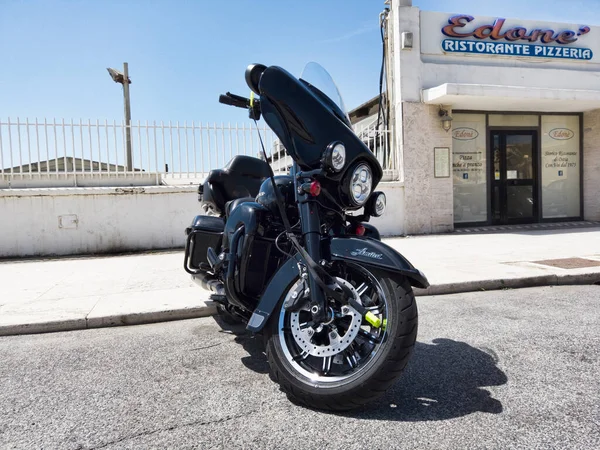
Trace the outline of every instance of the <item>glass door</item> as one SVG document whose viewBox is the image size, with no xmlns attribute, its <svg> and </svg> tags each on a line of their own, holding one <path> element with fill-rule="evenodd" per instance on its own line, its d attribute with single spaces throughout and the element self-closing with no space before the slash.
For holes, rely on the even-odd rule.
<svg viewBox="0 0 600 450">
<path fill-rule="evenodd" d="M 490 137 L 492 156 L 491 173 L 492 185 L 492 224 L 506 224 L 529 223 L 538 222 L 537 177 L 537 131 L 492 131 Z"/>
</svg>

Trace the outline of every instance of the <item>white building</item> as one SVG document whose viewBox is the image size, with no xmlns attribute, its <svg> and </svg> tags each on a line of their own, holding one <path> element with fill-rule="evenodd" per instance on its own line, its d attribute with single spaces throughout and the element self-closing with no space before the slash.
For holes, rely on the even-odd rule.
<svg viewBox="0 0 600 450">
<path fill-rule="evenodd" d="M 600 220 L 600 27 L 590 26 L 582 15 L 580 23 L 554 23 L 496 17 L 474 17 L 464 14 L 421 11 L 408 0 L 392 0 L 387 18 L 388 91 L 394 148 L 398 149 L 399 174 L 404 186 L 404 218 L 399 233 L 412 234 L 442 232 L 466 225 L 529 223 L 569 220 Z M 443 129 L 443 115 L 452 116 L 448 132 Z"/>
</svg>

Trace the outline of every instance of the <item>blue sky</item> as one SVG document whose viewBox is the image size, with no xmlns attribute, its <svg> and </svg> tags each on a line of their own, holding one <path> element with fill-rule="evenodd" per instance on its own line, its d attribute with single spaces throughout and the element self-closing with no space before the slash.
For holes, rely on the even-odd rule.
<svg viewBox="0 0 600 450">
<path fill-rule="evenodd" d="M 110 80 L 106 67 L 122 68 L 122 61 L 129 61 L 131 79 L 132 115 L 134 120 L 243 121 L 247 118 L 243 111 L 221 105 L 217 102 L 218 94 L 227 91 L 245 95 L 249 92 L 242 77 L 246 65 L 253 62 L 279 65 L 298 75 L 307 61 L 317 61 L 328 69 L 337 83 L 348 107 L 353 108 L 377 94 L 381 47 L 378 25 L 378 15 L 384 7 L 383 0 L 343 0 L 262 1 L 238 0 L 223 1 L 93 0 L 0 0 L 0 117 L 121 119 L 123 114 L 121 87 Z M 600 25 L 600 0 L 490 1 L 457 0 L 444 2 L 428 0 L 414 0 L 413 4 L 425 10 L 445 10 L 449 12 Z"/>
</svg>

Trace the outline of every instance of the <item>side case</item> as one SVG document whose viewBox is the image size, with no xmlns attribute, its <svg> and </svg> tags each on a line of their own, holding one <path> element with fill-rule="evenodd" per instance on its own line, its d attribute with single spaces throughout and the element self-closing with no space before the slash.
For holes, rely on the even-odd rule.
<svg viewBox="0 0 600 450">
<path fill-rule="evenodd" d="M 218 255 L 222 244 L 224 229 L 224 220 L 219 217 L 200 215 L 195 217 L 191 224 L 185 231 L 187 236 L 185 252 L 184 267 L 187 272 L 191 274 L 208 271 L 211 267 L 208 263 L 207 254 L 208 248 L 212 247 Z"/>
</svg>

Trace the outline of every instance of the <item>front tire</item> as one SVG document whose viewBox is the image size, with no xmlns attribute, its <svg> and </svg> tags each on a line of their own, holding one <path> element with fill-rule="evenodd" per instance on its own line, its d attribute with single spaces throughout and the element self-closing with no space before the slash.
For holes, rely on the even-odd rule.
<svg viewBox="0 0 600 450">
<path fill-rule="evenodd" d="M 266 351 L 273 378 L 292 401 L 305 406 L 322 410 L 339 411 L 354 409 L 378 399 L 399 377 L 406 366 L 414 348 L 418 325 L 417 307 L 411 286 L 404 277 L 391 278 L 387 273 L 370 272 L 359 266 L 345 263 L 343 272 L 338 279 L 351 283 L 364 307 L 377 313 L 385 325 L 384 329 L 375 329 L 365 321 L 357 323 L 360 327 L 358 334 L 350 333 L 357 322 L 350 322 L 346 331 L 342 323 L 337 323 L 338 340 L 331 342 L 326 340 L 330 329 L 324 330 L 325 338 L 319 337 L 322 347 L 316 339 L 309 343 L 305 342 L 306 336 L 316 337 L 318 333 L 302 334 L 301 311 L 295 316 L 282 308 L 283 300 L 266 327 Z M 345 336 L 353 337 L 353 342 L 334 356 L 319 357 L 317 353 L 330 355 L 343 346 Z M 336 307 L 330 298 L 329 303 L 333 311 Z M 332 315 L 343 319 L 342 314 Z M 345 330 L 346 335 L 338 339 Z M 371 288 L 364 286 L 371 283 Z M 294 284 L 287 294 L 294 289 Z"/>
</svg>

